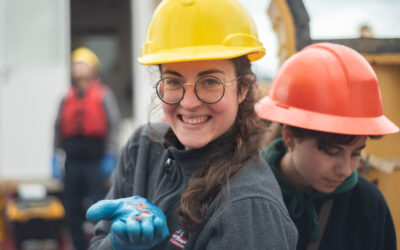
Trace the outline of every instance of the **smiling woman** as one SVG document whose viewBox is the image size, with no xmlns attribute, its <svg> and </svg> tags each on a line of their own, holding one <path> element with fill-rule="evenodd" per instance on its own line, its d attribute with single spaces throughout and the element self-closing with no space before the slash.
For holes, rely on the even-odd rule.
<svg viewBox="0 0 400 250">
<path fill-rule="evenodd" d="M 157 8 L 149 25 L 139 62 L 146 65 L 159 65 L 160 78 L 155 85 L 156 92 L 161 101 L 162 108 L 167 124 L 149 124 L 136 131 L 123 150 L 112 188 L 104 200 L 93 205 L 87 212 L 88 219 L 98 222 L 90 249 L 199 249 L 295 249 L 297 232 L 284 205 L 278 185 L 271 170 L 258 154 L 265 130 L 263 121 L 255 114 L 255 77 L 251 69 L 251 62 L 260 59 L 266 51 L 259 40 L 252 18 L 237 0 L 164 0 Z M 145 204 L 146 217 L 141 210 L 138 205 Z"/>
<path fill-rule="evenodd" d="M 185 94 L 180 101 L 179 105 L 170 105 L 163 102 L 163 109 L 167 120 L 180 142 L 188 148 L 199 148 L 203 147 L 220 136 L 232 126 L 236 117 L 238 106 L 243 100 L 247 93 L 248 87 L 243 88 L 242 92 L 238 92 L 238 84 L 235 80 L 232 85 L 226 88 L 221 84 L 220 93 L 215 100 L 213 105 L 209 105 L 202 99 L 198 97 L 199 91 L 194 91 L 202 78 L 198 76 L 206 76 L 212 79 L 218 79 L 216 83 L 230 80 L 236 78 L 234 64 L 228 60 L 207 60 L 205 61 L 198 61 L 179 63 L 170 63 L 162 66 L 162 76 L 172 76 L 171 72 L 176 72 L 184 82 L 197 83 L 194 87 L 190 86 L 186 86 Z"/>
</svg>

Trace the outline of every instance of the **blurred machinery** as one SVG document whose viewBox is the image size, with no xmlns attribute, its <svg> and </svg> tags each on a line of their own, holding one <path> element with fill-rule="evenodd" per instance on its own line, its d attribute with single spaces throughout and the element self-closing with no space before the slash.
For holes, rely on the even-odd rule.
<svg viewBox="0 0 400 250">
<path fill-rule="evenodd" d="M 5 216 L 2 222 L 2 233 L 3 239 L 8 238 L 10 243 L 17 249 L 22 250 L 32 250 L 36 249 L 45 250 L 57 250 L 61 248 L 60 242 L 62 225 L 64 217 L 64 209 L 60 200 L 56 197 L 47 194 L 46 186 L 39 184 L 19 184 L 13 194 L 3 200 L 7 200 L 4 207 Z M 10 242 L 11 237 L 14 242 Z M 6 248 L 11 246 L 2 246 Z"/>
</svg>

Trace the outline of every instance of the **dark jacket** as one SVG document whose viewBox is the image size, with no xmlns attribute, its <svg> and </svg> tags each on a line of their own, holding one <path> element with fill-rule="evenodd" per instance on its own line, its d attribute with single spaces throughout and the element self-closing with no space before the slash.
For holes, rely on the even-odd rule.
<svg viewBox="0 0 400 250">
<path fill-rule="evenodd" d="M 206 161 L 208 156 L 226 143 L 231 143 L 226 135 L 221 136 L 201 149 L 184 150 L 170 128 L 166 125 L 152 125 L 152 129 L 145 127 L 140 128 L 127 143 L 123 150 L 115 178 L 115 182 L 107 197 L 113 199 L 138 195 L 143 196 L 162 209 L 166 216 L 169 229 L 171 235 L 153 249 L 182 249 L 183 245 L 187 249 L 234 249 L 263 249 L 286 250 L 295 248 L 297 240 L 297 231 L 289 216 L 282 199 L 280 190 L 271 170 L 261 158 L 257 155 L 247 161 L 244 168 L 233 176 L 229 183 L 229 189 L 224 186 L 209 207 L 209 218 L 201 228 L 193 233 L 183 232 L 178 222 L 177 209 L 182 195 L 194 170 Z M 95 235 L 91 243 L 90 249 L 111 249 L 109 236 L 110 222 L 102 221 L 95 226 Z"/>
</svg>

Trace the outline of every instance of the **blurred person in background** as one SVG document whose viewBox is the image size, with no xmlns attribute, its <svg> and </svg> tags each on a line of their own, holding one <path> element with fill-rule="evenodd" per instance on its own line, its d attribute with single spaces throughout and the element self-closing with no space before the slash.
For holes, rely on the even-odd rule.
<svg viewBox="0 0 400 250">
<path fill-rule="evenodd" d="M 52 176 L 64 183 L 62 198 L 66 213 L 66 220 L 75 248 L 81 250 L 87 249 L 87 242 L 82 227 L 85 217 L 85 213 L 88 206 L 104 197 L 107 191 L 110 177 L 116 165 L 120 116 L 119 109 L 112 91 L 100 81 L 98 74 L 100 66 L 99 58 L 88 48 L 81 47 L 74 50 L 71 56 L 71 69 L 72 85 L 61 102 L 55 124 L 54 152 L 52 162 Z"/>
</svg>

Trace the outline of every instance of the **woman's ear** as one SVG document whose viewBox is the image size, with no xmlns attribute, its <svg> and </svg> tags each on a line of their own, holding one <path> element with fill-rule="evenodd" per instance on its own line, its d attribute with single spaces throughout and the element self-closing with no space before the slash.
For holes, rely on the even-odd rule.
<svg viewBox="0 0 400 250">
<path fill-rule="evenodd" d="M 238 103 L 241 104 L 245 99 L 247 95 L 249 89 L 249 85 L 245 84 L 247 85 L 242 86 L 242 87 L 240 90 L 238 86 L 238 89 L 239 93 L 238 94 Z M 241 77 L 243 78 L 247 78 L 254 77 L 249 74 L 247 75 Z M 239 82 L 238 80 L 238 84 L 239 86 Z"/>
<path fill-rule="evenodd" d="M 292 149 L 293 148 L 295 143 L 294 142 L 294 138 L 291 131 L 289 126 L 285 125 L 283 125 L 282 130 L 282 136 L 284 141 L 288 148 L 288 149 Z"/>
<path fill-rule="evenodd" d="M 247 95 L 249 88 L 247 85 L 243 87 L 240 92 L 238 98 L 238 103 L 241 104 L 245 99 Z"/>
</svg>

